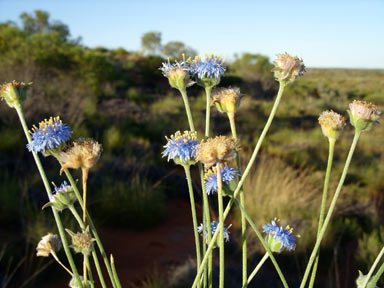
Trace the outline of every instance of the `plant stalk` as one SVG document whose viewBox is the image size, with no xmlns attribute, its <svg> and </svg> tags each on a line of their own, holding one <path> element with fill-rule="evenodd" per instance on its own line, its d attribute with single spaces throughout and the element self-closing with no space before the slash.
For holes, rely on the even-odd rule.
<svg viewBox="0 0 384 288">
<path fill-rule="evenodd" d="M 211 95 L 212 87 L 205 87 L 206 97 L 206 115 L 205 132 L 205 137 L 208 138 L 210 133 L 210 113 L 211 99 Z"/>
<path fill-rule="evenodd" d="M 192 115 L 190 107 L 189 102 L 187 95 L 186 89 L 181 89 L 179 90 L 182 96 L 184 103 L 188 120 L 190 128 L 190 129 L 193 133 L 195 130 Z"/>
<path fill-rule="evenodd" d="M 259 262 L 248 278 L 247 283 L 248 284 L 249 284 L 258 272 L 262 266 L 269 257 L 268 253 L 265 253 L 263 257 Z M 243 284 L 243 288 L 244 288 L 247 286 Z"/>
<path fill-rule="evenodd" d="M 364 288 L 367 286 L 370 279 L 376 267 L 384 254 L 384 246 L 381 251 L 379 253 L 373 264 L 370 269 L 362 286 Z M 376 287 L 375 286 L 381 275 L 376 279 L 374 279 L 377 274 L 372 278 L 372 279 L 369 284 L 371 285 L 373 283 L 372 287 Z M 382 266 L 383 267 L 384 263 Z M 380 269 L 382 269 L 381 267 Z"/>
<path fill-rule="evenodd" d="M 221 171 L 221 167 L 220 163 L 216 163 L 217 185 L 218 202 L 219 224 L 219 231 L 220 229 L 219 238 L 219 259 L 220 263 L 219 270 L 219 288 L 224 288 L 224 281 L 225 263 L 224 259 L 225 255 L 224 244 L 224 227 L 223 206 L 222 181 Z"/>
</svg>

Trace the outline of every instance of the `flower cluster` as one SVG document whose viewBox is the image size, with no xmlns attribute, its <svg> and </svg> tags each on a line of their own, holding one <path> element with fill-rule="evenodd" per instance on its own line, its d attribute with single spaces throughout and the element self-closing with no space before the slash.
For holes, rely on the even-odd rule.
<svg viewBox="0 0 384 288">
<path fill-rule="evenodd" d="M 290 251 L 294 250 L 296 246 L 296 241 L 297 237 L 293 233 L 293 229 L 288 225 L 285 229 L 281 226 L 278 225 L 279 220 L 275 218 L 271 223 L 272 224 L 267 224 L 263 225 L 263 232 L 268 233 L 267 241 L 270 247 L 273 252 L 281 252 L 284 248 Z"/>
<path fill-rule="evenodd" d="M 76 253 L 81 253 L 85 255 L 89 255 L 92 249 L 93 243 L 96 240 L 92 238 L 89 232 L 89 227 L 87 227 L 87 229 L 83 232 L 81 232 L 75 233 L 68 229 L 66 229 L 67 233 L 71 236 L 72 240 L 72 247 Z"/>
<path fill-rule="evenodd" d="M 37 128 L 34 124 L 31 131 L 28 132 L 31 134 L 32 141 L 26 145 L 29 151 L 40 152 L 44 152 L 47 150 L 52 150 L 57 148 L 70 139 L 72 131 L 71 131 L 70 127 L 65 124 L 61 121 L 59 116 L 55 117 L 51 117 L 40 122 Z"/>
<path fill-rule="evenodd" d="M 212 167 L 214 168 L 209 169 L 207 173 L 205 173 L 205 181 L 206 193 L 209 195 L 215 192 L 217 192 L 217 174 L 216 167 Z M 222 180 L 225 184 L 229 184 L 232 181 L 238 176 L 240 175 L 237 169 L 227 166 L 222 167 L 224 168 L 220 168 L 221 176 L 222 176 Z"/>
<path fill-rule="evenodd" d="M 278 81 L 282 81 L 291 82 L 295 80 L 300 76 L 304 76 L 305 68 L 303 60 L 298 58 L 299 57 L 294 57 L 287 53 L 282 53 L 284 54 L 277 54 L 277 59 L 273 62 L 275 66 L 271 71 L 275 73 L 275 77 Z"/>
<path fill-rule="evenodd" d="M 225 64 L 224 63 L 221 57 L 213 55 L 214 54 L 207 54 L 204 62 L 200 57 L 196 56 L 194 60 L 192 61 L 191 62 L 191 70 L 192 74 L 196 76 L 197 78 L 202 79 L 206 77 L 209 78 L 213 78 L 217 79 L 221 77 L 220 76 L 224 75 L 224 73 L 226 69 L 223 64 Z"/>
<path fill-rule="evenodd" d="M 167 160 L 173 159 L 176 163 L 182 165 L 189 164 L 193 164 L 195 160 L 197 146 L 199 145 L 199 141 L 197 139 L 197 132 L 185 131 L 182 135 L 180 131 L 177 131 L 175 134 L 170 136 L 170 138 L 166 137 L 168 143 L 164 146 L 165 150 L 162 153 L 163 158 L 167 156 Z"/>
<path fill-rule="evenodd" d="M 159 68 L 162 72 L 164 76 L 168 78 L 171 87 L 181 90 L 183 90 L 188 87 L 193 85 L 195 82 L 191 80 L 190 75 L 191 77 L 191 68 L 189 64 L 184 60 L 180 62 L 176 61 L 172 64 L 171 65 L 170 61 L 162 63 L 162 67 Z"/>
<path fill-rule="evenodd" d="M 57 235 L 55 235 L 48 233 L 49 234 L 45 235 L 39 243 L 36 249 L 37 253 L 37 256 L 48 257 L 51 253 L 55 253 L 59 251 L 61 247 L 61 242 Z"/>
<path fill-rule="evenodd" d="M 208 169 L 212 166 L 217 163 L 221 163 L 226 162 L 232 160 L 236 157 L 236 152 L 237 148 L 232 138 L 225 136 L 217 136 L 214 138 L 210 138 L 205 141 L 201 142 L 201 143 L 197 148 L 196 155 L 196 159 L 204 164 L 205 168 Z"/>
<path fill-rule="evenodd" d="M 342 131 L 345 125 L 345 119 L 339 114 L 333 111 L 323 111 L 320 115 L 318 119 L 320 125 L 323 133 L 326 137 L 334 139 L 337 139 L 340 134 Z"/>
<path fill-rule="evenodd" d="M 219 222 L 213 221 L 212 221 L 210 225 L 211 227 L 211 232 L 212 236 L 214 234 L 216 230 L 219 225 Z M 231 225 L 227 228 L 225 224 L 224 225 L 224 237 L 226 242 L 228 242 L 230 238 L 229 233 L 229 229 Z M 202 234 L 204 229 L 204 225 L 202 224 L 200 224 L 197 229 L 199 234 Z M 204 230 L 206 230 L 204 233 L 204 238 L 207 239 L 208 233 L 207 229 Z"/>
</svg>

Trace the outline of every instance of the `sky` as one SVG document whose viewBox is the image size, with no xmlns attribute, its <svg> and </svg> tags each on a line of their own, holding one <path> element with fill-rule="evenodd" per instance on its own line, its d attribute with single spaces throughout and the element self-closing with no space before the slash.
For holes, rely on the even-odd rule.
<svg viewBox="0 0 384 288">
<path fill-rule="evenodd" d="M 321 1 L 303 0 L 266 1 L 248 0 L 215 1 L 205 0 L 177 1 L 145 0 L 135 1 L 111 0 L 107 1 L 95 0 L 0 0 L 0 23 L 9 20 L 18 21 L 22 12 L 30 13 L 37 9 L 49 12 L 52 20 L 59 20 L 68 25 L 73 37 L 81 37 L 83 45 L 90 47 L 102 46 L 108 48 L 122 47 L 129 51 L 140 49 L 142 34 L 151 31 L 158 31 L 162 33 L 162 43 L 165 44 L 169 41 L 181 41 L 195 49 L 202 55 L 211 53 L 223 56 L 228 61 L 232 61 L 235 53 L 240 54 L 244 52 L 259 53 L 274 58 L 277 53 L 286 52 L 301 57 L 307 67 L 370 68 L 384 68 L 384 0 L 325 0 Z"/>
</svg>

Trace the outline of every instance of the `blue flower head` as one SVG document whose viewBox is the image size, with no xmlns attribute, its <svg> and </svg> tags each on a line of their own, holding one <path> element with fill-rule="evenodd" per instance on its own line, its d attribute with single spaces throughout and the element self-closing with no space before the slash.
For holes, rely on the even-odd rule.
<svg viewBox="0 0 384 288">
<path fill-rule="evenodd" d="M 163 75 L 168 78 L 170 85 L 174 88 L 183 90 L 188 87 L 194 84 L 195 82 L 191 80 L 191 67 L 189 63 L 184 59 L 181 62 L 175 61 L 172 65 L 170 61 L 162 63 L 162 67 L 158 69 L 161 70 Z"/>
<path fill-rule="evenodd" d="M 164 146 L 165 150 L 162 153 L 163 158 L 167 156 L 167 160 L 173 159 L 176 164 L 185 165 L 190 165 L 194 164 L 195 160 L 196 153 L 196 149 L 199 143 L 197 139 L 197 132 L 185 131 L 182 135 L 180 131 L 177 131 L 175 134 L 170 136 L 170 138 L 166 137 L 168 143 Z"/>
<path fill-rule="evenodd" d="M 69 126 L 63 124 L 59 117 L 50 117 L 50 120 L 45 119 L 39 123 L 39 127 L 34 126 L 30 132 L 32 140 L 27 146 L 29 151 L 39 152 L 43 152 L 47 150 L 52 150 L 59 147 L 62 144 L 69 140 L 72 132 Z"/>
<path fill-rule="evenodd" d="M 226 242 L 228 242 L 230 238 L 229 234 L 229 229 L 231 225 L 227 228 L 225 224 L 224 225 L 224 238 Z M 211 223 L 211 234 L 213 235 L 218 227 L 219 226 L 219 222 L 213 221 Z M 204 228 L 203 224 L 200 224 L 197 228 L 198 233 L 201 234 L 203 233 Z M 207 228 L 206 231 L 204 233 L 204 238 L 207 239 L 208 233 Z"/>
<path fill-rule="evenodd" d="M 75 203 L 77 199 L 74 191 L 72 187 L 73 186 L 68 185 L 66 181 L 64 181 L 60 186 L 56 186 L 53 182 L 54 188 L 54 189 L 52 197 L 50 197 L 50 201 L 41 208 L 45 208 L 51 206 L 55 207 L 58 211 L 61 211 L 67 208 L 69 208 Z"/>
<path fill-rule="evenodd" d="M 295 236 L 293 233 L 293 229 L 288 225 L 285 229 L 284 227 L 278 225 L 279 220 L 275 218 L 271 223 L 272 224 L 267 224 L 263 225 L 263 232 L 267 233 L 268 235 L 267 241 L 270 247 L 273 252 L 281 252 L 284 248 L 290 251 L 295 250 L 297 237 L 301 237 L 299 235 Z"/>
<path fill-rule="evenodd" d="M 205 181 L 206 193 L 209 195 L 215 192 L 217 192 L 217 174 L 216 167 L 213 168 L 208 170 L 208 171 L 205 175 Z M 223 183 L 228 184 L 238 176 L 240 175 L 237 169 L 228 166 L 224 166 L 224 167 L 220 169 L 221 174 Z"/>
<path fill-rule="evenodd" d="M 72 186 L 68 185 L 66 181 L 62 181 L 64 182 L 59 186 L 54 185 L 54 189 L 53 193 L 55 194 L 59 193 L 63 193 L 67 192 L 72 189 Z"/>
<path fill-rule="evenodd" d="M 214 85 L 212 87 L 218 84 L 221 76 L 223 76 L 226 69 L 223 64 L 224 64 L 224 62 L 221 57 L 213 55 L 214 54 L 207 54 L 204 62 L 200 57 L 195 57 L 195 58 L 191 63 L 191 72 L 194 77 L 199 79 L 202 80 L 207 78 L 217 80 L 217 83 Z"/>
</svg>

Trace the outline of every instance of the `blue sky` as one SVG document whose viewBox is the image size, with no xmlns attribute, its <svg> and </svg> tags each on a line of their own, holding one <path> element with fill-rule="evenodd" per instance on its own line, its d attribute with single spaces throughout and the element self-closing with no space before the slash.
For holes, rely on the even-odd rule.
<svg viewBox="0 0 384 288">
<path fill-rule="evenodd" d="M 286 51 L 292 54 L 302 57 L 307 66 L 312 67 L 379 68 L 384 68 L 384 0 L 358 0 L 286 1 L 223 1 L 196 0 L 190 1 L 161 1 L 149 0 L 133 1 L 69 0 L 63 1 L 55 0 L 0 0 L 0 21 L 12 20 L 17 21 L 22 11 L 31 12 L 36 9 L 48 11 L 51 15 L 51 19 L 60 20 L 69 26 L 73 37 L 81 36 L 83 44 L 90 47 L 101 46 L 109 48 L 123 47 L 128 50 L 140 50 L 140 38 L 146 31 L 162 31 L 163 44 L 173 40 L 182 41 L 197 50 L 200 54 L 211 53 L 218 54 L 229 60 L 233 58 L 233 54 L 242 52 L 259 53 L 273 57 L 277 53 Z"/>
</svg>

